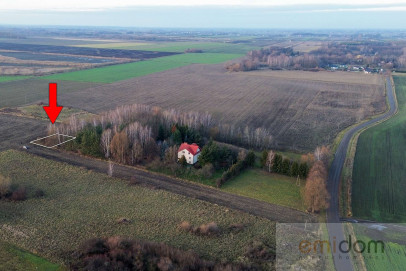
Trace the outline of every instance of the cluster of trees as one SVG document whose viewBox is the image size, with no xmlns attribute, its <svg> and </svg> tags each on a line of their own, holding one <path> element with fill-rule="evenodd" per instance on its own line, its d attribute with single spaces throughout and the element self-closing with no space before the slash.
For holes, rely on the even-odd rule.
<svg viewBox="0 0 406 271">
<path fill-rule="evenodd" d="M 159 156 L 163 158 L 168 147 L 179 145 L 183 142 L 196 143 L 201 147 L 210 138 L 229 143 L 255 148 L 266 147 L 270 144 L 272 137 L 266 129 L 262 128 L 251 129 L 247 126 L 242 130 L 238 127 L 223 124 L 219 125 L 215 124 L 210 114 L 198 112 L 181 112 L 174 110 L 166 110 L 156 107 L 135 104 L 135 105 L 122 106 L 86 121 L 73 116 L 67 121 L 59 125 L 49 125 L 49 134 L 55 133 L 76 135 L 76 141 L 68 145 L 71 150 L 78 150 L 84 154 L 111 159 L 121 163 L 136 164 L 144 159 L 151 160 Z"/>
<path fill-rule="evenodd" d="M 299 69 L 310 70 L 329 67 L 331 65 L 363 65 L 373 67 L 380 67 L 389 69 L 394 68 L 402 68 L 406 67 L 406 53 L 401 44 L 389 42 L 359 42 L 355 43 L 341 42 L 331 42 L 325 44 L 319 49 L 306 53 L 295 52 L 292 48 L 274 47 L 264 49 L 250 51 L 244 59 L 237 63 L 230 63 L 226 65 L 226 69 L 230 71 L 248 71 L 257 69 L 260 67 L 268 67 L 274 69 Z"/>
<path fill-rule="evenodd" d="M 199 156 L 198 160 L 201 166 L 205 166 L 207 164 L 211 164 L 217 169 L 226 169 L 233 165 L 237 158 L 237 153 L 232 149 L 225 146 L 220 146 L 211 139 L 201 150 L 200 156 Z"/>
<path fill-rule="evenodd" d="M 99 238 L 91 239 L 82 244 L 78 251 L 74 252 L 74 259 L 70 265 L 70 269 L 75 270 L 86 270 L 90 271 L 103 270 L 194 270 L 207 270 L 211 271 L 224 270 L 252 270 L 250 269 L 260 270 L 251 265 L 224 263 L 217 263 L 199 258 L 196 253 L 189 251 L 183 251 L 169 246 L 162 243 L 156 243 L 144 241 L 126 239 L 118 237 L 111 237 L 103 239 Z"/>
<path fill-rule="evenodd" d="M 20 185 L 13 185 L 10 179 L 10 178 L 4 176 L 0 174 L 0 200 L 23 201 L 27 199 L 27 191 L 25 187 Z M 43 197 L 45 193 L 41 190 L 38 190 L 34 191 L 33 196 L 38 197 Z"/>
<path fill-rule="evenodd" d="M 328 166 L 330 154 L 328 148 L 324 147 L 318 147 L 314 153 L 314 157 L 315 161 L 312 166 L 310 170 L 306 181 L 304 197 L 306 205 L 307 205 L 310 212 L 318 212 L 329 207 L 329 200 L 330 196 L 327 190 Z"/>
<path fill-rule="evenodd" d="M 304 179 L 307 177 L 309 170 L 309 162 L 304 160 L 300 162 L 296 161 L 292 161 L 291 159 L 285 158 L 282 155 L 278 154 L 271 150 L 272 151 L 264 151 L 262 152 L 260 161 L 262 168 L 266 169 L 269 173 L 270 172 L 281 174 L 294 177 L 299 177 Z"/>
</svg>

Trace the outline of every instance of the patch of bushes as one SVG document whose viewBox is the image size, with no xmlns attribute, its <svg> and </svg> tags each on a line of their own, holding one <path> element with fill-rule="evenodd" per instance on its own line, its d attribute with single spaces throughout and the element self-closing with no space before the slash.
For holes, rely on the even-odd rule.
<svg viewBox="0 0 406 271">
<path fill-rule="evenodd" d="M 203 224 L 197 227 L 193 227 L 189 222 L 185 221 L 183 221 L 179 226 L 180 229 L 197 235 L 208 236 L 215 236 L 219 234 L 220 234 L 220 229 L 216 223 L 215 222 L 211 222 L 206 224 Z"/>
<path fill-rule="evenodd" d="M 99 238 L 93 239 L 86 241 L 74 255 L 74 259 L 70 266 L 72 270 L 102 271 L 115 270 L 163 270 L 167 271 L 172 270 L 206 270 L 210 271 L 231 270 L 259 270 L 242 264 L 218 263 L 201 259 L 198 255 L 191 251 L 184 251 L 174 248 L 162 243 L 158 243 L 136 240 L 131 240 L 118 237 L 112 237 L 103 239 Z"/>
<path fill-rule="evenodd" d="M 23 201 L 27 199 L 27 193 L 25 188 L 21 186 L 19 186 L 13 187 L 11 183 L 10 178 L 0 175 L 0 199 L 6 199 L 14 201 Z"/>
<path fill-rule="evenodd" d="M 220 229 L 219 228 L 215 222 L 211 222 L 206 224 L 203 224 L 197 227 L 193 227 L 189 222 L 185 221 L 183 221 L 179 226 L 182 230 L 193 233 L 193 234 L 200 235 L 210 236 L 217 235 L 220 233 Z"/>
</svg>

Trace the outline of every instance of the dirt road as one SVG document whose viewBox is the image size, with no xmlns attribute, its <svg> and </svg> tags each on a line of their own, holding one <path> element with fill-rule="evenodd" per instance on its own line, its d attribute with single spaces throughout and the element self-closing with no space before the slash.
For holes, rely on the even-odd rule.
<svg viewBox="0 0 406 271">
<path fill-rule="evenodd" d="M 129 167 L 118 165 L 114 165 L 114 176 L 125 180 L 129 180 L 133 177 L 142 185 L 150 186 L 155 188 L 162 189 L 178 194 L 206 201 L 245 212 L 279 222 L 308 222 L 315 221 L 315 217 L 305 213 L 286 207 L 271 204 L 253 199 L 224 192 L 217 189 L 188 182 L 148 172 L 133 167 Z M 107 173 L 108 165 L 106 161 L 97 160 L 73 154 L 52 150 L 45 149 L 40 147 L 32 146 L 27 152 L 41 157 L 82 167 L 101 173 Z"/>
</svg>

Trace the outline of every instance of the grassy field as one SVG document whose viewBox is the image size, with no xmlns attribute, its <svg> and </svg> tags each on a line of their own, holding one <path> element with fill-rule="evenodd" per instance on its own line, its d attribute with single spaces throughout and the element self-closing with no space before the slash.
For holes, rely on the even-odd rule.
<svg viewBox="0 0 406 271">
<path fill-rule="evenodd" d="M 0 82 L 5 82 L 10 81 L 21 80 L 29 78 L 29 76 L 4 76 L 0 75 Z"/>
<path fill-rule="evenodd" d="M 30 79 L 15 81 L 4 82 L 0 83 L 0 108 L 7 107 L 16 107 L 28 104 L 42 100 L 46 104 L 48 104 L 49 90 L 49 83 L 52 82 L 58 83 L 58 104 L 62 105 L 59 100 L 59 96 L 65 93 L 77 91 L 88 88 L 98 86 L 101 84 L 97 83 L 75 82 L 69 81 L 43 80 L 32 78 Z"/>
<path fill-rule="evenodd" d="M 405 227 L 405 224 L 398 225 L 392 227 L 393 224 L 382 224 L 383 228 L 380 230 L 374 229 L 367 224 L 356 224 L 358 225 L 351 224 L 354 228 L 354 232 L 358 240 L 361 240 L 367 244 L 370 240 L 379 240 L 383 241 L 385 246 L 383 254 L 379 249 L 376 254 L 374 250 L 370 253 L 364 252 L 363 254 L 365 266 L 368 271 L 395 270 L 404 270 L 406 263 L 406 248 L 404 236 L 404 231 L 401 227 Z"/>
<path fill-rule="evenodd" d="M 227 54 L 205 53 L 201 54 L 183 54 L 166 57 L 157 58 L 149 60 L 137 62 L 91 69 L 52 75 L 43 77 L 43 79 L 52 80 L 66 80 L 90 82 L 109 83 L 118 81 L 147 75 L 197 63 L 204 64 L 213 64 L 220 63 L 243 56 L 240 54 Z"/>
<path fill-rule="evenodd" d="M 45 271 L 61 271 L 65 269 L 56 264 L 50 262 L 45 259 L 23 250 L 22 250 L 15 246 L 2 242 L 0 242 L 0 270 L 30 271 L 38 270 Z"/>
<path fill-rule="evenodd" d="M 394 77 L 399 108 L 398 114 L 385 122 L 367 130 L 360 135 L 354 162 L 353 179 L 352 204 L 354 216 L 378 221 L 397 222 L 406 222 L 406 201 L 404 195 L 406 188 L 405 176 L 406 168 L 406 138 L 405 134 L 406 128 L 406 77 Z"/>
<path fill-rule="evenodd" d="M 120 42 L 96 44 L 92 44 L 76 45 L 81 47 L 104 48 L 114 49 L 137 50 L 155 51 L 164 52 L 183 52 L 188 49 L 192 48 L 196 49 L 200 49 L 207 53 L 218 53 L 245 54 L 249 51 L 255 49 L 259 49 L 260 47 L 250 44 L 237 44 L 221 42 L 154 42 L 145 42 Z"/>
<path fill-rule="evenodd" d="M 305 210 L 305 206 L 304 206 L 301 192 L 305 183 L 303 179 L 301 182 L 301 186 L 296 185 L 296 179 L 289 177 L 275 174 L 271 174 L 259 169 L 251 169 L 245 171 L 238 176 L 225 183 L 222 187 L 222 190 L 233 193 L 271 203 L 289 207 L 303 211 Z"/>
<path fill-rule="evenodd" d="M 0 152 L 0 173 L 11 178 L 12 182 L 27 187 L 29 199 L 23 202 L 3 202 L 0 206 L 0 240 L 10 243 L 60 264 L 69 262 L 69 254 L 88 238 L 111 236 L 117 235 L 165 243 L 185 250 L 192 249 L 198 254 L 207 259 L 235 261 L 243 255 L 248 244 L 254 240 L 271 240 L 274 236 L 274 222 L 205 202 L 177 195 L 161 190 L 154 190 L 139 186 L 129 186 L 126 182 L 80 168 L 37 157 L 17 151 Z M 223 232 L 217 237 L 202 237 L 178 230 L 178 224 L 185 220 L 197 225 L 215 221 Z M 238 233 L 229 231 L 228 227 L 236 222 L 246 225 L 245 229 Z M 44 198 L 32 198 L 32 192 L 40 188 L 46 193 Z M 117 220 L 124 217 L 130 220 L 130 224 L 119 224 Z"/>
<path fill-rule="evenodd" d="M 274 146 L 280 149 L 297 151 L 313 151 L 316 146 L 331 143 L 339 132 L 346 127 L 366 117 L 382 112 L 386 108 L 383 81 L 374 76 L 371 77 L 358 73 L 359 78 L 350 73 L 306 73 L 297 79 L 293 77 L 299 72 L 282 72 L 272 77 L 273 72 L 264 71 L 257 75 L 253 75 L 249 72 L 228 73 L 222 65 L 201 65 L 197 64 L 145 76 L 64 95 L 60 100 L 62 104 L 83 109 L 89 112 L 102 112 L 122 105 L 134 103 L 152 105 L 184 111 L 209 111 L 218 122 L 232 124 L 244 129 L 246 125 L 253 127 L 265 127 L 272 133 Z M 348 78 L 349 82 L 344 83 L 342 78 Z"/>
</svg>

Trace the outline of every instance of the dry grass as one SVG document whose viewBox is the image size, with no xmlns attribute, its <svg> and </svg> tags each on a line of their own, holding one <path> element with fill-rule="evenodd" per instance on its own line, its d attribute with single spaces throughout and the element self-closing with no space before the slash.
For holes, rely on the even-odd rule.
<svg viewBox="0 0 406 271">
<path fill-rule="evenodd" d="M 70 252 L 77 249 L 84 240 L 101 237 L 118 236 L 164 243 L 185 250 L 193 250 L 205 259 L 214 260 L 237 261 L 244 253 L 247 245 L 254 240 L 272 240 L 274 233 L 274 222 L 205 202 L 177 195 L 161 190 L 153 190 L 139 186 L 129 186 L 123 181 L 76 167 L 33 156 L 25 153 L 14 151 L 0 152 L 0 173 L 9 176 L 14 183 L 28 187 L 33 191 L 40 188 L 45 192 L 45 196 L 40 198 L 29 197 L 25 202 L 3 202 L 0 206 L 0 239 L 23 248 L 58 263 L 66 263 L 69 259 Z M 233 224 L 243 224 L 248 226 L 239 232 L 225 232 L 220 235 L 210 237 L 179 231 L 179 223 L 187 220 L 195 226 L 215 221 L 220 228 L 227 228 Z M 120 223 L 124 219 L 131 223 Z"/>
</svg>

